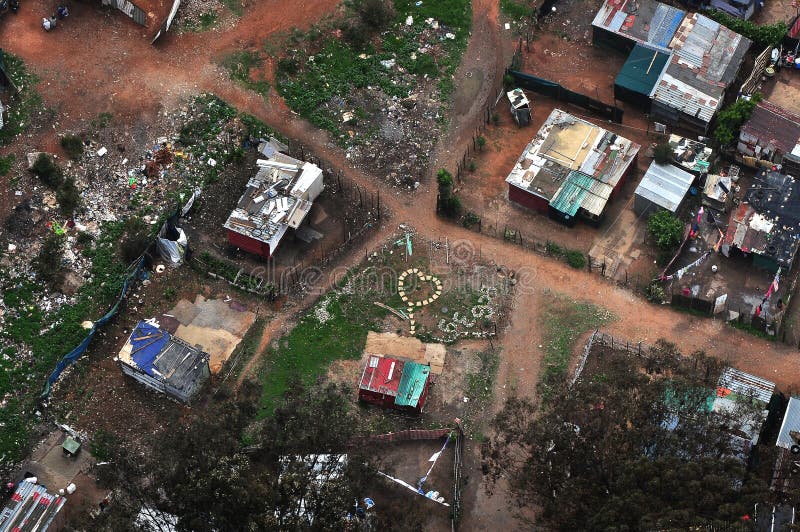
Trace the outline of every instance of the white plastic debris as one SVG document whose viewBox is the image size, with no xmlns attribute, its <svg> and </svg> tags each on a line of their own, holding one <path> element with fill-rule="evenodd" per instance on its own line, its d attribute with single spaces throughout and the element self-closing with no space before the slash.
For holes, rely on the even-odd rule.
<svg viewBox="0 0 800 532">
<path fill-rule="evenodd" d="M 414 25 L 413 24 L 413 16 L 409 15 L 404 23 L 408 26 Z"/>
<path fill-rule="evenodd" d="M 455 34 L 449 32 L 445 34 L 445 36 L 447 39 L 454 40 L 455 38 Z"/>
<path fill-rule="evenodd" d="M 67 487 L 66 490 L 67 494 L 72 494 L 76 491 L 77 487 L 74 483 L 70 483 Z"/>
<path fill-rule="evenodd" d="M 215 159 L 211 158 L 209 158 L 208 163 L 209 166 L 215 167 L 217 163 L 217 162 Z"/>
<path fill-rule="evenodd" d="M 8 252 L 12 253 L 16 251 L 17 247 L 15 244 L 8 243 Z"/>
<path fill-rule="evenodd" d="M 92 328 L 94 325 L 92 321 L 87 320 L 83 322 L 82 323 L 82 328 L 87 329 L 87 330 L 92 329 Z"/>
<path fill-rule="evenodd" d="M 102 157 L 102 156 L 106 155 L 108 151 L 106 147 L 102 147 L 97 151 L 97 155 Z"/>
<path fill-rule="evenodd" d="M 23 192 L 19 190 L 18 190 L 16 191 L 15 192 L 15 196 L 22 196 L 23 194 Z"/>
<path fill-rule="evenodd" d="M 392 59 L 382 60 L 380 61 L 381 65 L 388 69 L 389 68 L 393 67 L 395 65 L 396 61 L 393 57 Z"/>
<path fill-rule="evenodd" d="M 160 264 L 158 265 L 157 265 L 155 269 L 156 273 L 163 273 L 165 270 L 165 266 Z"/>
</svg>

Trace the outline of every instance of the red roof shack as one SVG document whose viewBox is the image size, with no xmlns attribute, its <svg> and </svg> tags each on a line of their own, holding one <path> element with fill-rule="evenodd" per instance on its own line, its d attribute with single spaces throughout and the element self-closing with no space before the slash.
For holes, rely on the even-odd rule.
<svg viewBox="0 0 800 532">
<path fill-rule="evenodd" d="M 421 413 L 427 399 L 429 384 L 430 366 L 388 357 L 383 357 L 371 355 L 362 374 L 359 387 L 359 399 L 382 407 Z"/>
</svg>

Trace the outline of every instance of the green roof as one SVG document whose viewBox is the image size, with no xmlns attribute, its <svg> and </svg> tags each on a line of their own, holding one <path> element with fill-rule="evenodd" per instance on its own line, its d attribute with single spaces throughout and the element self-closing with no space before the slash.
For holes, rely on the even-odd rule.
<svg viewBox="0 0 800 532">
<path fill-rule="evenodd" d="M 428 379 L 430 370 L 429 366 L 409 361 L 405 361 L 402 374 L 395 400 L 395 404 L 399 406 L 406 406 L 417 407 L 420 398 L 425 388 L 426 383 Z"/>
<path fill-rule="evenodd" d="M 614 84 L 634 92 L 649 96 L 656 84 L 663 70 L 669 59 L 669 55 L 645 47 L 637 44 L 633 49 L 618 75 Z"/>
</svg>

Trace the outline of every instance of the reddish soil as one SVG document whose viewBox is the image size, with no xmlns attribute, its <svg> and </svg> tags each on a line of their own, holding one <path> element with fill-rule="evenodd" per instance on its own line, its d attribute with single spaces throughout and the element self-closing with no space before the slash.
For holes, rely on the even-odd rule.
<svg viewBox="0 0 800 532">
<path fill-rule="evenodd" d="M 328 145 L 328 136 L 292 116 L 274 94 L 270 103 L 232 83 L 214 61 L 226 51 L 259 45 L 272 33 L 312 23 L 337 5 L 337 1 L 266 0 L 251 6 L 233 29 L 201 34 L 169 35 L 156 47 L 151 47 L 139 27 L 119 13 L 108 14 L 88 4 L 75 4 L 72 16 L 51 33 L 41 32 L 38 21 L 51 5 L 41 0 L 27 0 L 18 17 L 7 17 L 0 26 L 0 40 L 9 51 L 23 57 L 43 78 L 39 87 L 47 104 L 58 111 L 55 128 L 41 130 L 25 141 L 31 149 L 53 145 L 57 133 L 80 127 L 103 110 L 130 121 L 147 123 L 164 110 L 174 108 L 183 96 L 209 90 L 270 123 L 286 135 L 307 145 L 314 153 L 370 191 L 383 188 L 382 200 L 397 223 L 409 221 L 425 236 L 436 239 L 445 234 L 453 241 L 462 239 L 487 258 L 516 271 L 519 279 L 511 319 L 501 336 L 503 344 L 495 404 L 498 409 L 513 383 L 517 393 L 533 396 L 542 358 L 539 307 L 544 287 L 592 302 L 612 311 L 621 318 L 604 330 L 618 337 L 649 342 L 666 336 L 687 353 L 700 349 L 729 360 L 739 368 L 775 380 L 782 391 L 797 384 L 796 349 L 755 338 L 719 322 L 652 305 L 595 275 L 580 271 L 499 240 L 447 223 L 434 215 L 435 192 L 428 179 L 413 196 L 391 190 L 363 172 L 349 168 L 341 151 Z M 431 168 L 454 168 L 471 138 L 493 89 L 494 74 L 503 71 L 511 43 L 499 41 L 497 2 L 476 0 L 472 40 L 457 75 L 453 126 L 434 151 L 435 161 Z M 509 499 L 500 489 L 493 498 L 478 488 L 480 478 L 476 445 L 472 445 L 467 467 L 471 472 L 465 499 L 464 530 L 525 529 L 509 512 Z M 524 136 L 534 133 L 532 129 L 500 142 L 479 165 L 496 171 L 518 156 Z M 358 263 L 364 248 L 372 249 L 397 226 L 388 220 L 358 248 L 340 259 L 329 271 Z M 585 90 L 607 90 L 608 73 L 595 79 L 588 68 L 593 56 L 588 55 L 571 79 L 590 77 L 581 82 Z M 286 311 L 269 324 L 261 347 L 287 327 L 294 313 Z M 95 397 L 116 405 L 118 397 L 110 390 Z M 643 122 L 626 113 L 626 124 L 643 127 Z M 317 297 L 311 294 L 294 308 L 303 308 Z M 259 362 L 256 356 L 242 374 L 246 374 Z M 126 420 L 139 414 L 131 413 L 119 417 Z M 548 41 L 544 39 L 533 44 L 535 49 Z M 4 193 L 11 190 L 3 180 Z"/>
</svg>

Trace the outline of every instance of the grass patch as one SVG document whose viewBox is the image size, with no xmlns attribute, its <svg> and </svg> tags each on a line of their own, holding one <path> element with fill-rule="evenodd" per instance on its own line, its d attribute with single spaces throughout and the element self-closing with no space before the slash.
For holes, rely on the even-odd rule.
<svg viewBox="0 0 800 532">
<path fill-rule="evenodd" d="M 368 331 L 377 329 L 379 322 L 388 312 L 373 304 L 377 296 L 372 292 L 355 291 L 354 293 L 333 292 L 322 299 L 309 311 L 302 316 L 293 330 L 270 347 L 261 379 L 263 389 L 259 412 L 261 418 L 270 416 L 286 390 L 292 378 L 298 376 L 306 385 L 312 385 L 317 378 L 325 374 L 330 363 L 340 359 L 360 359 Z"/>
<path fill-rule="evenodd" d="M 732 320 L 727 323 L 732 327 L 745 332 L 754 336 L 774 342 L 776 340 L 776 336 L 767 334 L 766 332 L 753 326 L 752 324 L 743 322 L 738 320 Z M 702 315 L 705 317 L 708 317 L 707 313 Z"/>
<path fill-rule="evenodd" d="M 15 160 L 15 154 L 10 154 L 0 158 L 0 175 L 4 176 L 8 174 L 11 169 L 13 164 Z"/>
<path fill-rule="evenodd" d="M 222 60 L 222 64 L 229 72 L 230 79 L 238 82 L 248 89 L 253 91 L 265 97 L 268 96 L 270 88 L 269 82 L 262 80 L 253 80 L 251 76 L 252 69 L 261 65 L 263 60 L 257 52 L 247 51 L 237 51 L 228 55 Z"/>
<path fill-rule="evenodd" d="M 500 0 L 500 6 L 501 12 L 513 20 L 521 20 L 531 16 L 533 10 L 529 2 L 522 0 Z"/>
<path fill-rule="evenodd" d="M 467 0 L 438 0 L 434 2 L 424 2 L 417 7 L 415 0 L 394 0 L 396 16 L 389 31 L 355 43 L 353 38 L 341 40 L 329 37 L 330 33 L 313 28 L 304 34 L 291 36 L 289 40 L 297 45 L 295 52 L 278 62 L 277 89 L 292 109 L 315 125 L 342 139 L 340 106 L 330 104 L 337 101 L 348 102 L 354 92 L 367 87 L 377 88 L 390 97 L 406 98 L 417 82 L 402 81 L 398 73 L 381 65 L 381 60 L 394 60 L 407 72 L 420 77 L 437 78 L 443 102 L 448 99 L 453 89 L 452 78 L 467 44 L 472 18 L 471 3 Z M 432 54 L 420 51 L 420 35 L 428 26 L 424 21 L 429 18 L 435 19 L 456 37 L 441 40 L 442 53 Z M 412 26 L 405 26 L 407 16 L 414 17 Z M 338 25 L 348 27 L 346 21 L 339 21 Z"/>
<path fill-rule="evenodd" d="M 548 387 L 562 381 L 566 377 L 569 363 L 576 342 L 581 334 L 615 320 L 615 316 L 607 310 L 587 302 L 574 300 L 565 295 L 559 294 L 546 290 L 544 294 L 541 318 L 544 330 L 543 339 L 545 351 L 543 364 L 544 368 L 542 379 L 542 383 L 546 391 Z"/>
<path fill-rule="evenodd" d="M 7 105 L 4 120 L 4 125 L 0 132 L 0 146 L 7 145 L 30 125 L 34 111 L 41 111 L 42 103 L 42 98 L 34 88 L 38 82 L 38 78 L 28 70 L 24 62 L 16 56 L 4 52 L 0 58 L 5 66 L 6 72 L 20 91 Z"/>
<path fill-rule="evenodd" d="M 243 9 L 242 5 L 241 0 L 221 0 L 221 3 L 231 12 L 237 16 L 241 16 L 243 13 Z"/>
</svg>

